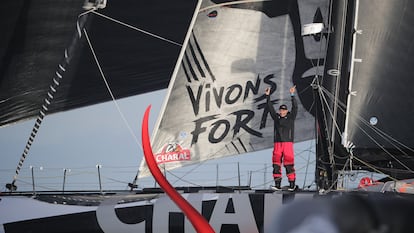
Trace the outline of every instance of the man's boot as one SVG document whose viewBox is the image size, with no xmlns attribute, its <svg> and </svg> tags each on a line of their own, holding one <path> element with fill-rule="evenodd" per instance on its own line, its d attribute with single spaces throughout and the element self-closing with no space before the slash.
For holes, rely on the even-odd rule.
<svg viewBox="0 0 414 233">
<path fill-rule="evenodd" d="M 291 181 L 289 181 L 289 186 L 288 190 L 290 191 L 294 191 L 296 189 L 295 180 Z"/>
<path fill-rule="evenodd" d="M 278 191 L 276 190 L 281 190 L 281 184 L 282 178 L 274 178 L 275 185 L 271 187 L 272 189 Z"/>
</svg>

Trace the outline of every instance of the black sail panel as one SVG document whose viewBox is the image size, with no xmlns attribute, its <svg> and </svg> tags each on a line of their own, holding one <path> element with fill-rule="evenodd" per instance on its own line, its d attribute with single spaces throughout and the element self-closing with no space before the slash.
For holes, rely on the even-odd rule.
<svg viewBox="0 0 414 233">
<path fill-rule="evenodd" d="M 414 70 L 414 49 L 412 45 L 414 38 L 414 29 L 412 25 L 414 18 L 414 3 L 410 1 L 359 1 L 357 20 L 357 31 L 355 38 L 355 56 L 353 65 L 351 95 L 348 105 L 349 111 L 346 128 L 347 140 L 355 145 L 354 154 L 363 160 L 387 169 L 388 173 L 395 176 L 405 176 L 394 170 L 395 168 L 402 169 L 401 173 L 411 177 L 413 176 L 414 161 L 413 156 L 414 140 L 412 136 L 414 132 L 412 121 L 414 114 L 414 95 L 412 89 L 414 82 L 413 76 Z"/>
<path fill-rule="evenodd" d="M 330 155 L 334 162 L 336 169 L 349 168 L 348 158 L 352 160 L 353 169 L 360 168 L 384 173 L 396 178 L 414 177 L 414 137 L 413 139 L 414 128 L 411 122 L 414 115 L 414 100 L 412 91 L 414 64 L 413 60 L 414 50 L 412 43 L 414 36 L 414 30 L 411 25 L 414 19 L 414 3 L 410 1 L 385 1 L 348 1 L 343 20 L 346 24 L 341 24 L 345 30 L 341 30 L 340 25 L 335 25 L 335 19 L 330 30 L 330 43 L 328 49 L 323 86 L 327 91 L 327 103 L 331 109 L 326 126 L 329 132 L 328 137 L 333 143 Z M 335 36 L 342 33 L 341 37 L 344 43 L 335 45 Z M 339 73 L 340 80 L 331 79 Z M 331 124 L 330 119 L 335 119 Z"/>
<path fill-rule="evenodd" d="M 0 2 L 0 23 L 4 31 L 0 39 L 0 113 L 0 126 L 33 117 L 38 114 L 58 71 L 63 76 L 48 108 L 47 113 L 59 112 L 110 100 L 111 97 L 105 85 L 84 35 L 74 43 L 74 39 L 78 33 L 76 25 L 79 14 L 85 11 L 83 8 L 84 0 L 70 1 L 26 1 L 6 0 Z M 128 0 L 126 1 L 108 1 L 106 8 L 97 11 L 102 14 L 124 23 L 177 43 L 176 44 L 157 38 L 98 15 L 88 14 L 84 25 L 103 71 L 116 99 L 166 88 L 168 84 L 195 7 L 196 1 L 181 0 L 177 1 L 155 1 L 145 2 Z M 59 64 L 70 59 L 64 71 L 60 70 Z M 73 50 L 69 58 L 65 58 L 65 52 L 71 45 Z"/>
</svg>

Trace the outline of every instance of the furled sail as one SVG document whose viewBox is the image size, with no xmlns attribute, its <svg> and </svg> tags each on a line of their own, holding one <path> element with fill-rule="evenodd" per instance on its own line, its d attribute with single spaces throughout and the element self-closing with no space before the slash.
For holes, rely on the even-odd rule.
<svg viewBox="0 0 414 233">
<path fill-rule="evenodd" d="M 295 141 L 302 141 L 314 138 L 314 118 L 310 112 L 313 100 L 310 84 L 319 70 L 322 72 L 326 41 L 317 36 L 301 37 L 302 25 L 323 19 L 327 9 L 327 1 L 256 1 L 228 1 L 218 2 L 204 1 L 198 13 L 194 26 L 189 33 L 173 76 L 165 102 L 153 135 L 152 145 L 157 162 L 167 170 L 212 159 L 265 149 L 273 146 L 273 122 L 266 106 L 265 89 L 271 87 L 271 100 L 276 108 L 283 103 L 291 106 L 289 88 L 297 85 L 299 108 L 295 129 Z M 144 160 L 140 165 L 139 178 L 150 175 Z"/>
<path fill-rule="evenodd" d="M 103 102 L 111 99 L 89 47 L 83 35 L 74 45 L 72 39 L 78 35 L 77 21 L 80 14 L 87 10 L 83 8 L 100 1 L 77 0 L 63 1 L 46 0 L 38 1 L 14 0 L 5 0 L 0 2 L 0 23 L 2 30 L 0 41 L 0 127 L 18 121 L 36 116 L 39 112 L 57 73 L 62 77 L 58 90 L 54 93 L 52 102 L 47 108 L 47 114 Z M 84 25 L 115 98 L 121 98 L 166 88 L 170 78 L 194 10 L 195 2 L 184 0 L 146 2 L 130 0 L 107 2 L 105 9 L 98 9 L 99 15 L 90 12 Z M 143 30 L 176 43 L 171 43 L 142 32 Z M 58 66 L 62 62 L 70 61 L 64 71 Z M 69 46 L 77 48 L 70 54 L 64 52 Z"/>
</svg>

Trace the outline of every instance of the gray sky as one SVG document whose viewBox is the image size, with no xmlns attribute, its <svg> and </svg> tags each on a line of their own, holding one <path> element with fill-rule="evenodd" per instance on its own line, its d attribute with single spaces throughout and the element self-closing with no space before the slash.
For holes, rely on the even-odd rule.
<svg viewBox="0 0 414 233">
<path fill-rule="evenodd" d="M 45 118 L 36 137 L 16 183 L 19 191 L 32 190 L 30 166 L 33 166 L 36 190 L 61 190 L 63 186 L 63 173 L 64 168 L 70 169 L 66 176 L 65 190 L 84 190 L 99 189 L 98 175 L 96 165 L 101 164 L 101 177 L 103 189 L 114 189 L 121 190 L 126 189 L 127 183 L 132 181 L 143 156 L 141 145 L 141 123 L 144 112 L 148 104 L 152 105 L 150 117 L 150 133 L 160 110 L 166 91 L 162 90 L 134 97 L 117 100 L 121 112 L 112 101 L 105 103 L 50 115 Z M 215 185 L 218 174 L 220 185 L 238 185 L 237 166 L 240 166 L 241 185 L 246 185 L 249 179 L 248 172 L 252 171 L 252 185 L 258 188 L 269 187 L 271 179 L 271 149 L 213 161 L 176 170 L 171 174 L 167 174 L 167 178 L 175 185 L 180 186 L 201 184 L 206 185 Z M 32 129 L 35 120 L 31 119 L 17 124 L 0 128 L 0 144 L 1 152 L 0 175 L 0 190 L 4 191 L 5 184 L 11 182 L 17 165 Z M 308 151 L 314 149 L 314 141 L 306 141 L 295 146 L 298 175 L 298 184 L 302 185 L 305 179 L 307 184 L 312 182 L 314 169 L 314 154 Z M 140 187 L 154 187 L 154 181 L 150 177 L 139 182 Z M 308 159 L 310 162 L 307 175 L 304 175 Z M 127 126 L 120 113 L 123 114 L 129 126 Z M 184 181 L 177 181 L 178 177 L 182 177 Z M 220 171 L 217 173 L 217 164 Z"/>
</svg>

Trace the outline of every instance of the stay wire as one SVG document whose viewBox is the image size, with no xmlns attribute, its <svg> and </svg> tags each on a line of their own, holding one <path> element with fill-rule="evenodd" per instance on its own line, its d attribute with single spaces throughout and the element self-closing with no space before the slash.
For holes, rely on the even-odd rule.
<svg viewBox="0 0 414 233">
<path fill-rule="evenodd" d="M 366 120 L 364 119 L 359 115 L 351 111 L 350 113 L 363 123 L 365 125 L 376 133 L 387 142 L 394 146 L 397 149 L 403 154 L 408 156 L 409 155 L 400 148 L 400 147 L 393 143 L 394 142 L 398 144 L 402 147 L 411 151 L 414 152 L 414 150 L 410 148 L 406 145 L 400 142 L 380 129 L 373 126 Z M 346 112 L 345 109 L 346 108 L 344 103 L 343 102 L 339 102 L 339 109 L 344 113 Z M 358 128 L 359 128 L 368 136 L 370 136 L 366 131 L 362 129 L 362 127 L 358 124 L 357 123 Z M 324 91 L 328 96 L 329 97 L 333 98 L 331 93 L 329 93 L 325 88 Z M 371 139 L 378 145 L 381 146 L 379 142 L 378 143 L 375 139 Z"/>
<path fill-rule="evenodd" d="M 398 159 L 384 147 L 368 133 L 358 124 L 357 123 L 357 127 L 378 146 L 385 152 L 393 159 L 405 168 L 412 173 L 414 173 L 414 171 L 412 170 L 406 165 Z M 384 135 L 388 135 L 383 132 L 381 130 L 377 129 L 372 126 L 360 116 L 356 115 L 358 119 L 362 122 L 367 126 L 372 129 L 385 140 L 387 141 L 404 154 L 407 155 L 407 154 L 394 144 L 388 139 L 383 136 Z M 343 109 L 344 103 L 340 102 L 339 105 L 339 109 L 343 112 L 345 112 L 344 107 Z M 324 89 L 323 91 L 332 95 L 331 93 Z M 391 138 L 393 141 L 397 141 L 395 139 Z M 339 127 L 337 127 L 338 133 L 339 131 Z M 382 134 L 378 133 L 382 132 Z M 398 143 L 401 144 L 403 143 Z"/>
<path fill-rule="evenodd" d="M 142 152 L 142 146 L 135 134 L 134 134 L 132 129 L 125 117 L 125 116 L 121 110 L 115 98 L 108 82 L 97 57 L 90 40 L 87 32 L 85 28 L 84 27 L 83 31 L 87 40 L 89 46 L 93 55 L 95 61 L 100 72 L 102 78 L 111 97 L 115 106 L 116 106 L 117 110 L 119 113 L 122 119 L 125 124 L 131 135 L 135 140 L 135 141 L 141 150 Z"/>
<path fill-rule="evenodd" d="M 330 97 L 330 99 L 334 98 L 332 93 L 329 92 L 321 86 L 319 86 L 318 91 L 319 89 L 319 94 L 324 101 L 327 108 L 332 118 L 333 116 L 332 112 L 327 102 L 326 96 Z M 384 151 L 389 154 L 391 158 L 392 158 L 399 163 L 408 170 L 411 171 L 411 169 L 409 168 L 404 164 L 396 158 L 384 148 L 374 139 L 369 135 L 359 126 L 358 126 L 366 135 Z M 363 161 L 356 156 L 352 154 L 352 157 L 358 161 L 362 162 L 365 165 L 375 171 L 381 174 L 388 175 L 383 172 L 375 168 L 375 167 L 364 161 Z M 349 160 L 349 156 L 345 156 L 341 158 L 343 159 L 348 158 L 346 163 L 342 170 L 343 172 L 345 169 L 348 165 Z M 343 106 L 344 104 L 340 101 L 339 100 L 338 105 L 340 110 L 344 112 Z M 334 121 L 335 126 L 339 133 L 340 133 L 340 131 L 339 126 L 338 126 L 336 121 Z M 338 177 L 334 182 L 329 189 L 332 189 L 334 185 L 338 182 Z M 339 156 L 335 155 L 333 156 L 337 157 Z"/>
</svg>

